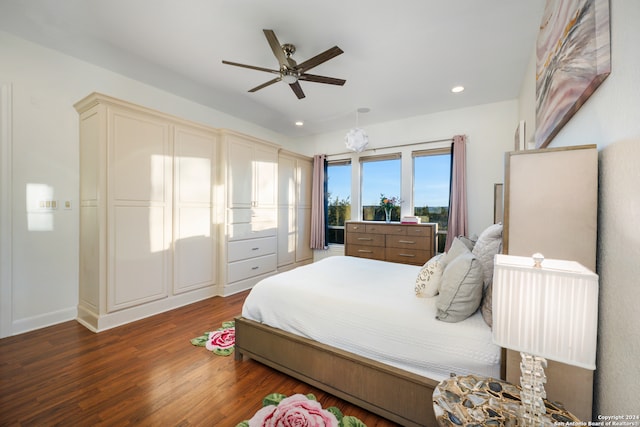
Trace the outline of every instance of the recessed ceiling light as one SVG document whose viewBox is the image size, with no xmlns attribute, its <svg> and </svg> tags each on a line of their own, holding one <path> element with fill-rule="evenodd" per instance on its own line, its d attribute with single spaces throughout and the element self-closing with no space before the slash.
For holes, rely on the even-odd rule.
<svg viewBox="0 0 640 427">
<path fill-rule="evenodd" d="M 456 86 L 451 89 L 451 92 L 455 93 L 459 93 L 464 91 L 464 87 L 462 86 Z"/>
<path fill-rule="evenodd" d="M 304 122 L 302 121 L 296 121 L 295 124 L 296 126 L 300 127 L 304 125 Z"/>
</svg>

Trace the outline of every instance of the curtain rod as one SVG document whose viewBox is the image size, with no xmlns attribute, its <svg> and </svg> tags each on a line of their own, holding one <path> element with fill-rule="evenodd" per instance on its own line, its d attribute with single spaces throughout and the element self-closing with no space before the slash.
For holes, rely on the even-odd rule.
<svg viewBox="0 0 640 427">
<path fill-rule="evenodd" d="M 360 154 L 369 151 L 374 151 L 384 149 L 397 148 L 418 145 L 427 144 L 441 142 L 453 142 L 453 138 L 446 138 L 442 139 L 427 141 L 423 141 L 419 142 L 402 144 L 372 148 L 368 148 L 362 151 Z M 341 153 L 331 154 L 327 154 L 327 156 L 336 156 L 348 154 L 353 154 L 357 152 L 353 151 L 347 151 Z"/>
</svg>

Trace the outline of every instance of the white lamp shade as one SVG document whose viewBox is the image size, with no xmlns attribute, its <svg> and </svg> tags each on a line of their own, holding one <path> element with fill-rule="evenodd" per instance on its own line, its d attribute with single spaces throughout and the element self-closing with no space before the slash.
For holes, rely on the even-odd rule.
<svg viewBox="0 0 640 427">
<path fill-rule="evenodd" d="M 364 130 L 360 128 L 353 128 L 346 133 L 345 139 L 345 143 L 346 147 L 358 153 L 363 151 L 367 147 L 368 143 L 368 137 Z"/>
<path fill-rule="evenodd" d="M 493 286 L 492 290 L 493 338 L 494 342 L 502 347 L 593 370 L 595 369 L 597 335 L 598 283 L 598 276 L 577 262 L 556 260 L 544 260 L 540 268 L 535 268 L 532 258 L 504 255 L 498 254 L 495 258 Z"/>
</svg>

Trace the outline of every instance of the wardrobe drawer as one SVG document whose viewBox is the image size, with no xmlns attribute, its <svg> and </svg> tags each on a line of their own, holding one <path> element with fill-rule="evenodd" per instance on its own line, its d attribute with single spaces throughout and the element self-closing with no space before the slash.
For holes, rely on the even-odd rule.
<svg viewBox="0 0 640 427">
<path fill-rule="evenodd" d="M 347 238 L 348 244 L 374 246 L 378 246 L 385 247 L 385 236 L 381 234 L 354 233 L 348 233 Z"/>
<path fill-rule="evenodd" d="M 244 239 L 249 239 L 265 237 L 276 236 L 276 231 L 277 227 L 276 224 L 267 222 L 259 222 L 256 223 L 231 224 L 227 226 L 228 240 L 232 241 Z"/>
<path fill-rule="evenodd" d="M 366 258 L 381 260 L 384 260 L 385 256 L 385 248 L 382 246 L 369 246 L 355 245 L 349 244 L 346 249 L 345 255 L 350 256 Z"/>
<path fill-rule="evenodd" d="M 256 208 L 252 209 L 246 208 L 233 208 L 227 210 L 228 219 L 228 223 L 233 224 L 260 222 L 277 222 L 277 212 L 275 209 L 265 208 Z"/>
<path fill-rule="evenodd" d="M 408 236 L 404 236 L 388 235 L 386 238 L 386 246 L 393 248 L 401 248 L 423 250 L 429 250 L 429 244 L 430 240 L 425 237 Z"/>
<path fill-rule="evenodd" d="M 242 240 L 228 242 L 227 251 L 228 262 L 233 262 L 245 259 L 253 258 L 270 254 L 274 254 L 276 251 L 276 237 L 269 237 L 265 238 Z"/>
<path fill-rule="evenodd" d="M 228 283 L 234 282 L 256 276 L 276 271 L 277 257 L 275 254 L 268 255 L 234 262 L 228 264 Z"/>
</svg>

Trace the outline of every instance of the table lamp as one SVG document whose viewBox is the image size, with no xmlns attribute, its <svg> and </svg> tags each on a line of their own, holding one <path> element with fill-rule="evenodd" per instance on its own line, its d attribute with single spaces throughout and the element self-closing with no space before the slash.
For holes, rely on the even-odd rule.
<svg viewBox="0 0 640 427">
<path fill-rule="evenodd" d="M 498 254 L 495 258 L 492 296 L 493 300 L 493 340 L 499 346 L 521 352 L 521 415 L 525 425 L 543 426 L 549 424 L 544 420 L 546 394 L 544 390 L 546 359 L 595 370 L 597 332 L 598 276 L 577 262 L 551 259 L 544 260 L 542 254 L 534 254 L 532 258 Z"/>
</svg>

